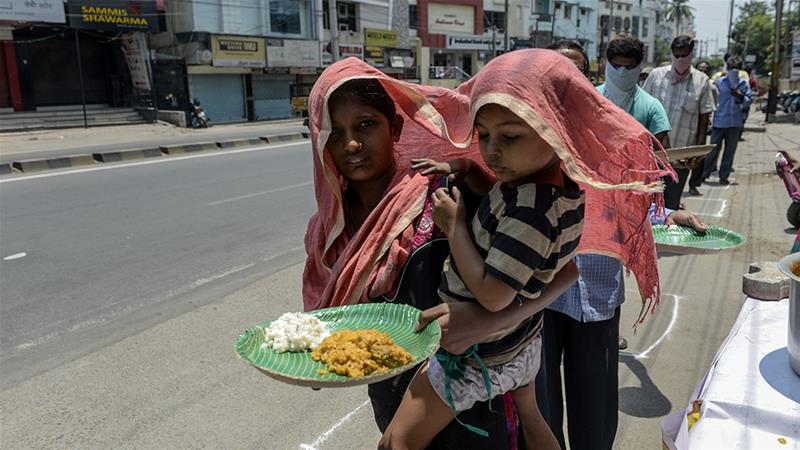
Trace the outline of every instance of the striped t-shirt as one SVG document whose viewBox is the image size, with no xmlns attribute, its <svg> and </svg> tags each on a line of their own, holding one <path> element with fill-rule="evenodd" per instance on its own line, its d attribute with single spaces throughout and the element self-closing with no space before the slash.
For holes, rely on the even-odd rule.
<svg viewBox="0 0 800 450">
<path fill-rule="evenodd" d="M 565 189 L 553 185 L 528 183 L 515 187 L 498 182 L 484 198 L 471 222 L 470 234 L 479 252 L 484 259 L 486 272 L 500 279 L 517 291 L 517 301 L 537 298 L 545 286 L 551 282 L 557 272 L 573 257 L 578 245 L 582 230 L 584 211 L 584 195 L 573 181 L 568 181 Z M 478 352 L 485 363 L 490 365 L 501 364 L 509 361 L 531 341 L 541 330 L 541 312 L 513 327 L 494 334 L 478 346 Z M 444 302 L 466 301 L 477 302 L 461 278 L 451 255 L 445 262 L 439 294 Z"/>
</svg>

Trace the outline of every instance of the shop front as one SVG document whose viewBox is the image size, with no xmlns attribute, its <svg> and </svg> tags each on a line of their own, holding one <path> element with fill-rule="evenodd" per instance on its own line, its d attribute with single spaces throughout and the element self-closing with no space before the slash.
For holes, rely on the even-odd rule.
<svg viewBox="0 0 800 450">
<path fill-rule="evenodd" d="M 267 39 L 267 67 L 264 74 L 253 76 L 253 91 L 255 114 L 255 120 L 276 119 L 282 119 L 307 115 L 307 96 L 316 79 L 318 69 L 321 65 L 321 56 L 319 41 L 282 39 Z"/>
</svg>

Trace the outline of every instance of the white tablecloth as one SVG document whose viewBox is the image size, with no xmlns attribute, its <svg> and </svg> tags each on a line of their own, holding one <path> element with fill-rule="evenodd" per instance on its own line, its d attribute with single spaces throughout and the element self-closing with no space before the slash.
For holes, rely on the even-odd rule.
<svg viewBox="0 0 800 450">
<path fill-rule="evenodd" d="M 686 409 L 667 416 L 662 422 L 662 438 L 665 446 L 673 450 L 724 449 L 800 449 L 800 377 L 790 367 L 787 354 L 788 312 L 788 299 L 777 302 L 760 301 L 748 297 L 730 333 L 720 348 L 703 380 L 698 384 Z M 689 431 L 687 415 L 692 411 L 693 400 L 702 400 L 700 420 Z"/>
</svg>

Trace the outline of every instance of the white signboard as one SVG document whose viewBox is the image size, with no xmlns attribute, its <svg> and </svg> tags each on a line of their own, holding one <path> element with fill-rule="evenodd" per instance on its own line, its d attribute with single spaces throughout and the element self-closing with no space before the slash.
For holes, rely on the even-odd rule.
<svg viewBox="0 0 800 450">
<path fill-rule="evenodd" d="M 319 42 L 317 41 L 278 39 L 267 39 L 267 67 L 320 67 L 321 63 L 320 61 Z"/>
<path fill-rule="evenodd" d="M 487 51 L 504 49 L 504 42 L 502 37 L 498 38 L 495 38 L 494 47 L 492 47 L 492 40 L 493 39 L 481 36 L 447 36 L 447 44 L 446 48 L 450 49 L 471 50 L 482 50 Z"/>
<path fill-rule="evenodd" d="M 0 20 L 14 21 L 19 22 L 38 22 L 65 23 L 65 13 L 63 0 L 0 0 Z"/>
<path fill-rule="evenodd" d="M 140 91 L 151 91 L 149 61 L 147 57 L 148 51 L 145 38 L 145 34 L 142 32 L 125 33 L 121 38 L 123 49 L 129 69 L 133 86 Z"/>
<path fill-rule="evenodd" d="M 442 34 L 471 34 L 475 33 L 474 24 L 475 9 L 473 6 L 461 5 L 448 5 L 436 3 L 428 3 L 428 32 Z"/>
<path fill-rule="evenodd" d="M 791 77 L 791 81 L 800 80 L 800 31 L 795 31 L 793 37 L 792 60 Z"/>
</svg>

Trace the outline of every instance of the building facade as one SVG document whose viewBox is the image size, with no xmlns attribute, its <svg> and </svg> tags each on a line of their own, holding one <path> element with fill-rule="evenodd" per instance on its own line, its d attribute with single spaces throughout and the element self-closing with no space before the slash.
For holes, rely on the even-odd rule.
<svg viewBox="0 0 800 450">
<path fill-rule="evenodd" d="M 576 1 L 555 1 L 553 15 L 554 24 L 553 40 L 569 39 L 580 43 L 585 49 L 590 60 L 594 61 L 597 57 L 598 31 L 598 10 L 599 4 L 598 0 L 578 0 Z"/>
</svg>

